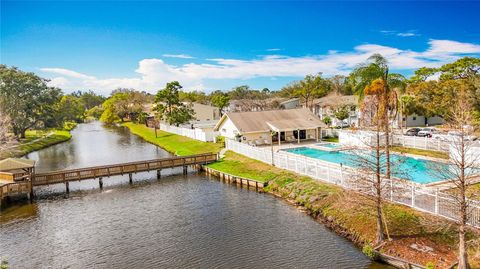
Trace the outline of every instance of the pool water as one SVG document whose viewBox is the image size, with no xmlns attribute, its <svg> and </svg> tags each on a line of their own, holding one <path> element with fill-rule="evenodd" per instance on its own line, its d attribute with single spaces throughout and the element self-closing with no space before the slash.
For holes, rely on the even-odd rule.
<svg viewBox="0 0 480 269">
<path fill-rule="evenodd" d="M 448 169 L 448 165 L 437 162 L 409 157 L 402 156 L 395 154 L 391 154 L 391 163 L 397 164 L 392 169 L 392 175 L 396 177 L 411 180 L 418 183 L 426 184 L 443 180 L 445 179 L 443 178 L 435 176 L 434 173 L 428 172 L 434 167 L 438 167 L 441 169 Z M 333 163 L 354 167 L 359 166 L 358 159 L 359 161 L 358 155 L 347 151 L 326 151 L 318 149 L 306 147 L 298 147 L 300 148 L 285 149 L 285 151 L 292 153 L 314 158 Z"/>
</svg>

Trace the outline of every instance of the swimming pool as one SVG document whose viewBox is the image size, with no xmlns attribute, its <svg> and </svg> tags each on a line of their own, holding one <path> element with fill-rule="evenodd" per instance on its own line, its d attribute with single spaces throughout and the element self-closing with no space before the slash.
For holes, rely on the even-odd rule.
<svg viewBox="0 0 480 269">
<path fill-rule="evenodd" d="M 421 159 L 411 157 L 407 157 L 395 154 L 391 154 L 392 163 L 398 164 L 392 168 L 392 175 L 396 177 L 411 180 L 417 183 L 426 184 L 445 180 L 442 178 L 434 175 L 434 173 L 429 172 L 433 166 L 440 167 L 443 169 L 448 169 L 448 165 L 442 163 Z M 354 167 L 359 166 L 358 160 L 358 156 L 348 151 L 326 151 L 314 148 L 304 147 L 300 147 L 298 148 L 284 149 L 284 151 L 309 157 L 314 158 L 333 163 Z"/>
</svg>

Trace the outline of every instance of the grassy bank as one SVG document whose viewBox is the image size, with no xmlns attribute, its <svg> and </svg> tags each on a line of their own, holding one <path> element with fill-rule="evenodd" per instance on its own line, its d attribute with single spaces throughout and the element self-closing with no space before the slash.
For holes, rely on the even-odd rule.
<svg viewBox="0 0 480 269">
<path fill-rule="evenodd" d="M 207 165 L 210 167 L 223 172 L 262 181 L 270 181 L 265 191 L 285 199 L 297 205 L 302 206 L 315 218 L 331 227 L 339 233 L 347 237 L 358 245 L 374 241 L 376 222 L 372 200 L 360 194 L 345 190 L 337 186 L 319 181 L 281 169 L 269 165 L 246 157 L 233 152 L 228 151 L 221 161 Z M 425 265 L 429 262 L 437 262 L 438 268 L 442 268 L 455 258 L 457 234 L 453 223 L 441 218 L 426 214 L 401 205 L 387 203 L 384 209 L 385 218 L 388 225 L 388 231 L 392 240 L 387 242 L 381 251 L 388 254 Z M 480 252 L 472 247 L 470 251 L 471 262 L 475 269 L 480 265 Z M 417 251 L 410 247 L 413 244 L 434 248 L 432 254 Z M 479 238 L 480 234 L 471 230 L 468 235 L 470 239 Z M 442 257 L 444 261 L 440 261 L 438 257 Z"/>
<path fill-rule="evenodd" d="M 142 124 L 137 124 L 130 122 L 122 124 L 123 125 L 130 129 L 131 132 L 141 137 L 145 140 L 151 143 L 159 146 L 166 150 L 179 156 L 183 156 L 190 155 L 213 152 L 214 153 L 218 153 L 222 147 L 222 144 L 204 142 L 192 139 L 182 136 L 158 130 L 157 131 L 157 136 L 156 138 L 154 129 L 147 127 Z"/>
<path fill-rule="evenodd" d="M 67 141 L 71 138 L 70 132 L 65 130 L 28 130 L 26 133 L 26 138 L 22 140 L 15 144 L 11 145 L 4 150 L 0 151 L 0 159 L 4 159 L 10 157 L 20 157 L 29 153 L 35 151 L 48 147 L 52 145 Z"/>
<path fill-rule="evenodd" d="M 444 152 L 437 151 L 427 150 L 397 146 L 392 146 L 391 150 L 395 152 L 419 155 L 429 157 L 444 159 L 449 159 L 449 157 L 448 153 Z"/>
</svg>

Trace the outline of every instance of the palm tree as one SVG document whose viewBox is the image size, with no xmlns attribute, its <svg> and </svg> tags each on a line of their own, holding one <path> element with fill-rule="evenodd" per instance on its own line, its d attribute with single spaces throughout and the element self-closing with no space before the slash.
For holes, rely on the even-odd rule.
<svg viewBox="0 0 480 269">
<path fill-rule="evenodd" d="M 350 79 L 354 87 L 354 93 L 359 96 L 360 101 L 363 101 L 366 94 L 365 89 L 374 81 L 378 79 L 383 81 L 382 107 L 384 108 L 379 111 L 383 114 L 382 124 L 384 129 L 386 142 L 385 146 L 386 160 L 386 177 L 390 178 L 391 174 L 390 163 L 390 134 L 389 121 L 390 117 L 396 118 L 399 107 L 398 102 L 400 94 L 404 92 L 406 85 L 406 80 L 403 75 L 396 73 L 389 73 L 389 67 L 386 59 L 381 54 L 374 54 L 368 58 L 366 63 L 360 65 L 351 72 Z"/>
</svg>

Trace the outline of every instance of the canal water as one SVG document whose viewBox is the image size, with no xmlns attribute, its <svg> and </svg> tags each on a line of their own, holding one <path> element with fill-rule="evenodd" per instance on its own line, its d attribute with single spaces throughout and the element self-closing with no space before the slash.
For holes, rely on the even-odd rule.
<svg viewBox="0 0 480 269">
<path fill-rule="evenodd" d="M 70 185 L 71 193 L 67 196 L 62 194 L 63 185 L 38 190 L 40 198 L 34 203 L 12 206 L 0 213 L 0 256 L 7 257 L 11 268 L 388 268 L 370 261 L 348 241 L 338 236 L 297 209 L 270 195 L 258 193 L 219 182 L 202 174 L 191 171 L 188 176 L 178 175 L 173 172 L 162 171 L 162 178 L 158 181 L 154 173 L 145 173 L 134 175 L 134 185 L 128 185 L 128 177 L 105 179 L 103 192 L 98 189 L 98 182 L 93 180 Z M 170 154 L 137 138 L 122 128 L 106 128 L 95 122 L 80 125 L 73 132 L 73 140 L 28 155 L 29 158 L 38 160 L 38 170 L 43 171 L 164 157 Z"/>
</svg>

